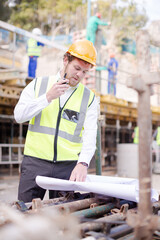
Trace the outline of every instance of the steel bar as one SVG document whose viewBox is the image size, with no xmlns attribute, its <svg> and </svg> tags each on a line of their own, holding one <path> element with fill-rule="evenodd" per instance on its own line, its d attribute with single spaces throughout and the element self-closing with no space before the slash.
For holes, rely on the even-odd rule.
<svg viewBox="0 0 160 240">
<path fill-rule="evenodd" d="M 12 64 L 12 68 L 15 68 L 15 58 L 16 44 L 16 32 L 14 32 L 13 35 L 13 51 Z"/>
<path fill-rule="evenodd" d="M 60 198 L 56 198 L 47 200 L 41 200 L 42 206 L 43 207 L 47 207 L 58 204 L 62 204 L 62 203 L 66 202 L 66 198 L 64 197 L 58 197 Z M 27 209 L 32 209 L 33 203 L 31 202 L 29 202 L 27 203 L 24 204 L 29 208 Z M 33 201 L 35 200 L 34 198 Z M 34 206 L 35 208 L 35 205 Z"/>
<path fill-rule="evenodd" d="M 117 213 L 112 215 L 111 215 L 100 218 L 95 220 L 91 222 L 82 223 L 80 226 L 81 233 L 84 237 L 85 232 L 92 231 L 98 231 L 104 228 L 105 223 L 111 223 L 117 221 L 121 221 L 125 220 L 126 216 L 125 214 L 121 213 Z"/>
<path fill-rule="evenodd" d="M 53 206 L 57 209 L 61 211 L 66 211 L 64 210 L 71 212 L 73 212 L 83 209 L 90 207 L 90 206 L 92 203 L 96 203 L 101 202 L 98 199 L 94 198 L 88 198 L 90 199 L 85 199 L 72 202 L 61 204 L 55 206 Z"/>
<path fill-rule="evenodd" d="M 133 232 L 133 228 L 126 224 L 125 224 L 111 228 L 110 232 L 109 237 L 113 238 L 117 238 L 122 237 L 132 232 Z"/>
<path fill-rule="evenodd" d="M 39 36 L 36 35 L 20 28 L 16 27 L 15 26 L 2 21 L 0 21 L 0 27 L 9 31 L 17 33 L 17 34 L 22 35 L 29 38 L 32 38 L 40 42 L 45 44 L 46 45 L 63 51 L 66 52 L 67 49 L 66 46 L 63 46 L 47 39 L 43 37 Z"/>
<path fill-rule="evenodd" d="M 122 237 L 118 238 L 118 240 L 133 240 L 134 238 L 134 233 L 131 233 L 127 235 Z M 112 237 L 112 239 L 113 239 L 113 238 Z M 151 239 L 150 238 L 150 240 L 151 240 Z"/>
<path fill-rule="evenodd" d="M 102 205 L 89 209 L 87 209 L 79 211 L 72 213 L 74 216 L 81 217 L 89 218 L 96 217 L 97 217 L 101 215 L 101 216 L 107 213 L 112 209 L 115 207 L 116 207 L 116 203 L 107 203 L 109 204 Z"/>
<path fill-rule="evenodd" d="M 62 203 L 67 200 L 66 199 L 65 197 L 60 197 L 58 198 L 57 198 L 45 200 L 42 201 L 43 205 L 47 205 L 60 203 L 61 202 Z"/>
<path fill-rule="evenodd" d="M 99 120 L 97 124 L 98 124 L 97 133 L 97 140 L 96 144 L 97 146 L 95 155 L 96 167 L 96 175 L 101 175 L 102 173 L 101 158 L 101 121 Z"/>
</svg>

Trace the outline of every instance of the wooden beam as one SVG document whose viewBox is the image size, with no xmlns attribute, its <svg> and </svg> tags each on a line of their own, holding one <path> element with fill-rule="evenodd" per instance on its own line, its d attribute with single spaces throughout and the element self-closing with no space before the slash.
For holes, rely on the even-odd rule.
<svg viewBox="0 0 160 240">
<path fill-rule="evenodd" d="M 9 87 L 2 85 L 0 85 L 0 97 L 3 98 L 1 97 L 5 98 L 18 99 L 19 99 L 21 93 L 23 89 L 21 88 Z"/>
</svg>

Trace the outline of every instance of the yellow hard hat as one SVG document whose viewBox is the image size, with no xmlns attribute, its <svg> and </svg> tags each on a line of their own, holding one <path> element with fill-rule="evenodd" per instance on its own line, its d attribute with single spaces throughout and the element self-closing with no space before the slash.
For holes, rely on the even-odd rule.
<svg viewBox="0 0 160 240">
<path fill-rule="evenodd" d="M 72 44 L 69 48 L 67 52 L 74 56 L 87 62 L 90 63 L 95 66 L 96 65 L 96 61 L 97 53 L 95 48 L 93 44 L 93 43 L 88 40 L 84 39 L 85 40 L 79 40 Z"/>
</svg>

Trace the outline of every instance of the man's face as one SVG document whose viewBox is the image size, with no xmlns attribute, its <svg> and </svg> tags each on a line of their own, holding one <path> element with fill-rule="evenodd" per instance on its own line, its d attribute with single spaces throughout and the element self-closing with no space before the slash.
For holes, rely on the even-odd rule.
<svg viewBox="0 0 160 240">
<path fill-rule="evenodd" d="M 66 71 L 67 75 L 66 77 L 69 81 L 69 85 L 73 87 L 77 85 L 85 76 L 87 72 L 91 69 L 91 64 L 87 63 L 82 60 L 75 58 L 73 61 L 69 62 L 68 61 L 66 57 L 64 60 L 64 68 L 66 68 L 65 73 Z"/>
</svg>

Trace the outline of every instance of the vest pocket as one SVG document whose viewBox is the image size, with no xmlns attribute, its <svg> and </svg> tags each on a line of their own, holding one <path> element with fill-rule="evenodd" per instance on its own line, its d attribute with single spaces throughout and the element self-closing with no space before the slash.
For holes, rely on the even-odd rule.
<svg viewBox="0 0 160 240">
<path fill-rule="evenodd" d="M 62 118 L 72 122 L 77 123 L 78 122 L 80 113 L 72 110 L 66 109 L 64 109 L 62 116 Z"/>
</svg>

